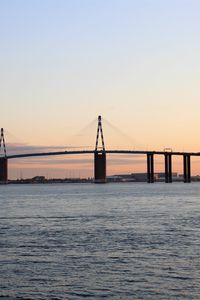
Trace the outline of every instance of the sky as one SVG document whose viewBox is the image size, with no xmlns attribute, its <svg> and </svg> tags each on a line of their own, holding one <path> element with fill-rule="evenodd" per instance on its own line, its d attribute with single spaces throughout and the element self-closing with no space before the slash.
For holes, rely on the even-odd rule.
<svg viewBox="0 0 200 300">
<path fill-rule="evenodd" d="M 107 148 L 162 150 L 167 147 L 182 151 L 200 151 L 199 127 L 200 95 L 199 83 L 200 77 L 200 20 L 199 16 L 200 0 L 56 0 L 0 0 L 0 82 L 1 126 L 5 129 L 7 143 L 19 152 L 22 147 L 32 149 L 79 147 L 80 148 L 94 147 L 95 141 L 97 116 L 101 115 L 105 121 L 104 132 Z M 9 165 L 9 177 L 30 176 L 43 174 L 47 176 L 93 176 L 93 157 L 59 157 L 54 159 L 13 160 Z M 108 174 L 118 172 L 145 171 L 145 158 L 110 157 Z M 200 174 L 200 161 L 193 159 L 193 174 Z M 178 161 L 174 162 L 177 171 L 182 172 L 182 162 Z M 162 170 L 163 162 L 158 160 L 157 169 Z M 108 126 L 109 122 L 118 128 L 118 131 Z"/>
</svg>

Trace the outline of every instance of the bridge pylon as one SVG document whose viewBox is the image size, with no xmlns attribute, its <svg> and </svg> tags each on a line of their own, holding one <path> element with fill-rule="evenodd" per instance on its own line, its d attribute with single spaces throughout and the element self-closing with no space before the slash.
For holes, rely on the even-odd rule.
<svg viewBox="0 0 200 300">
<path fill-rule="evenodd" d="M 106 155 L 104 139 L 103 135 L 102 122 L 101 116 L 98 116 L 98 121 L 97 132 L 95 149 L 94 154 L 94 182 L 97 183 L 106 183 Z M 101 148 L 99 145 L 99 139 L 101 139 Z"/>
<path fill-rule="evenodd" d="M 154 183 L 154 155 L 151 153 L 147 153 L 147 182 L 150 183 Z"/>
<path fill-rule="evenodd" d="M 0 156 L 0 183 L 7 183 L 8 177 L 8 163 L 6 151 L 6 147 L 4 135 L 4 131 L 2 127 L 1 129 L 0 142 L 0 153 L 2 149 L 3 151 L 3 155 Z"/>
<path fill-rule="evenodd" d="M 185 154 L 184 156 L 183 154 L 183 169 L 184 183 L 190 183 L 191 181 L 191 169 L 190 156 L 189 154 Z"/>
</svg>

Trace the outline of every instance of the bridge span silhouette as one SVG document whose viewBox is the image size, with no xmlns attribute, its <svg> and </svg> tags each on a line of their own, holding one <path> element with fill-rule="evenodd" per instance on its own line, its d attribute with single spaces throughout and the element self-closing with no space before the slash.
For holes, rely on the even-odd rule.
<svg viewBox="0 0 200 300">
<path fill-rule="evenodd" d="M 0 150 L 3 149 L 3 156 L 0 157 L 0 183 L 8 183 L 8 160 L 15 159 L 25 158 L 30 157 L 37 157 L 67 155 L 73 155 L 94 154 L 94 183 L 106 183 L 106 154 L 130 154 L 134 155 L 141 154 L 146 155 L 147 161 L 147 183 L 154 183 L 154 156 L 159 155 L 164 156 L 165 178 L 166 183 L 172 183 L 172 156 L 183 156 L 183 179 L 184 183 L 191 183 L 191 156 L 200 156 L 200 152 L 185 152 L 161 151 L 130 150 L 106 150 L 104 140 L 103 134 L 102 121 L 101 116 L 98 116 L 98 120 L 96 140 L 95 150 L 64 151 L 44 152 L 28 153 L 8 155 L 6 151 L 6 146 L 3 127 L 1 129 L 0 144 Z M 101 140 L 101 146 L 99 146 L 99 140 Z"/>
</svg>

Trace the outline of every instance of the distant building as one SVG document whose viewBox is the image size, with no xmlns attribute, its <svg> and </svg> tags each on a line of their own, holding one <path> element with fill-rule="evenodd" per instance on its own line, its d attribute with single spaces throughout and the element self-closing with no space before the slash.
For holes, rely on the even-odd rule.
<svg viewBox="0 0 200 300">
<path fill-rule="evenodd" d="M 147 182 L 147 174 L 146 172 L 144 173 L 138 173 L 124 174 L 120 174 L 107 177 L 107 181 L 117 182 Z M 154 180 L 160 182 L 164 182 L 165 180 L 165 173 L 163 172 L 156 172 L 158 173 L 154 173 Z M 178 181 L 182 180 L 176 172 L 173 172 L 172 175 L 172 180 L 174 181 Z"/>
<path fill-rule="evenodd" d="M 126 174 L 128 175 L 124 174 L 126 175 L 119 175 L 107 176 L 106 178 L 107 182 L 132 182 L 136 180 L 132 177 L 133 176 Z"/>
<path fill-rule="evenodd" d="M 136 180 L 134 181 L 141 182 L 146 182 L 147 180 L 147 173 L 132 173 L 131 176 Z"/>
<path fill-rule="evenodd" d="M 45 176 L 36 176 L 32 178 L 31 181 L 34 182 L 39 183 L 40 182 L 44 182 L 45 180 Z"/>
<path fill-rule="evenodd" d="M 163 172 L 158 172 L 160 173 L 156 173 L 154 174 L 155 178 L 155 181 L 161 181 L 161 182 L 165 181 L 165 173 Z M 172 181 L 180 181 L 180 180 L 179 176 L 177 172 L 172 172 Z"/>
</svg>

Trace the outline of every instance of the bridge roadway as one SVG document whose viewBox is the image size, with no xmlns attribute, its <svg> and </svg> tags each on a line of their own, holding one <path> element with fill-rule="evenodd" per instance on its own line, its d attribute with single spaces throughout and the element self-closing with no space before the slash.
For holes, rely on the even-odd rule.
<svg viewBox="0 0 200 300">
<path fill-rule="evenodd" d="M 93 150 L 81 150 L 77 151 L 65 151 L 49 152 L 29 153 L 21 154 L 7 155 L 7 159 L 25 158 L 28 157 L 48 156 L 64 155 L 68 155 L 89 154 L 93 154 L 97 152 L 99 153 L 114 154 L 134 154 L 153 155 L 161 155 L 170 154 L 174 156 L 182 156 L 186 155 L 195 156 L 200 156 L 200 152 L 179 152 L 159 151 L 152 151 L 132 150 L 104 150 L 106 151 L 100 150 L 97 151 Z"/>
<path fill-rule="evenodd" d="M 94 154 L 94 181 L 97 183 L 102 183 L 106 182 L 106 154 L 117 154 L 142 155 L 146 155 L 147 161 L 147 183 L 154 183 L 154 155 L 164 155 L 165 180 L 166 183 L 172 183 L 172 156 L 183 156 L 183 176 L 184 182 L 191 182 L 191 156 L 200 156 L 200 152 L 185 152 L 161 151 L 125 150 L 107 150 L 101 149 L 99 150 L 80 150 L 66 151 L 44 152 L 29 153 L 9 155 L 0 158 L 0 182 L 7 182 L 8 174 L 8 160 L 13 159 L 18 159 L 23 158 L 51 156 L 62 155 L 69 155 Z"/>
</svg>

